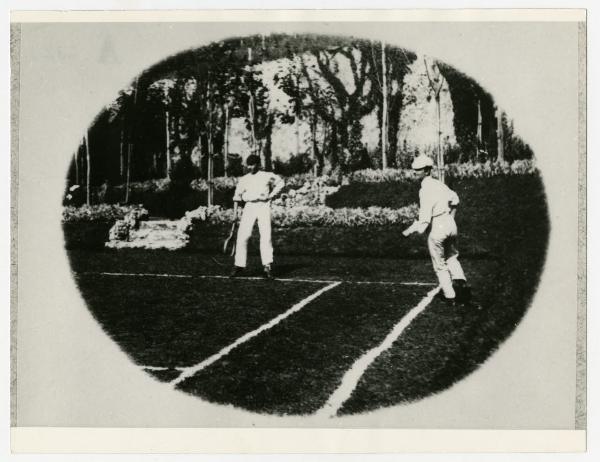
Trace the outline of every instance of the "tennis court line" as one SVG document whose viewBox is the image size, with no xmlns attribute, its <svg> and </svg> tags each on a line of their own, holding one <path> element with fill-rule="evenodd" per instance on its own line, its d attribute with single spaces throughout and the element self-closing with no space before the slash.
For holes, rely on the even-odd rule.
<svg viewBox="0 0 600 462">
<path fill-rule="evenodd" d="M 141 369 L 153 371 L 177 370 L 181 371 L 182 370 L 186 368 L 184 367 L 176 367 L 160 366 L 156 366 L 138 365 Z"/>
<path fill-rule="evenodd" d="M 390 348 L 403 332 L 410 324 L 431 302 L 436 294 L 440 291 L 440 286 L 428 292 L 426 296 L 397 323 L 383 341 L 377 346 L 363 354 L 351 367 L 345 374 L 340 385 L 330 396 L 324 406 L 315 413 L 315 417 L 327 417 L 331 418 L 336 416 L 339 410 L 352 394 L 366 370 L 383 352 Z"/>
<path fill-rule="evenodd" d="M 275 326 L 289 316 L 297 312 L 324 293 L 340 285 L 341 281 L 336 281 L 331 283 L 315 292 L 302 300 L 283 313 L 282 313 L 256 329 L 247 333 L 220 351 L 197 364 L 183 369 L 181 374 L 177 378 L 170 382 L 171 385 L 176 386 L 183 381 L 209 366 L 222 358 L 228 354 L 234 349 L 263 332 Z"/>
<path fill-rule="evenodd" d="M 265 277 L 257 276 L 243 276 L 232 278 L 225 275 L 202 275 L 158 273 L 136 273 L 114 272 L 84 272 L 78 274 L 89 275 L 122 276 L 127 277 L 146 277 L 181 278 L 214 279 L 237 280 L 255 280 L 266 281 Z M 378 281 L 356 280 L 323 279 L 301 278 L 274 278 L 275 281 L 290 282 L 298 282 L 317 283 L 330 284 L 336 282 L 342 283 L 361 284 L 390 285 L 413 286 L 437 286 L 437 283 L 433 283 L 413 281 Z"/>
</svg>

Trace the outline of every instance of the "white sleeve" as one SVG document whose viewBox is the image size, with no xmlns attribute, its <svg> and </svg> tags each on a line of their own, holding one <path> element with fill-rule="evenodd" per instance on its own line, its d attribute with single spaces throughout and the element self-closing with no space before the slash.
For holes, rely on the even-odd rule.
<svg viewBox="0 0 600 462">
<path fill-rule="evenodd" d="M 274 197 L 278 195 L 281 191 L 283 188 L 285 184 L 283 179 L 278 175 L 274 174 L 272 174 L 271 182 L 272 184 L 272 189 L 270 195 L 270 196 Z"/>
<path fill-rule="evenodd" d="M 450 189 L 449 188 L 450 195 L 449 204 L 453 207 L 459 206 L 458 205 L 460 201 L 458 196 L 456 192 Z"/>
<path fill-rule="evenodd" d="M 420 205 L 419 212 L 418 222 L 425 226 L 425 230 L 427 226 L 431 221 L 432 217 L 433 204 L 431 196 L 431 192 L 425 188 L 421 188 L 419 192 Z"/>
<path fill-rule="evenodd" d="M 244 191 L 243 181 L 243 177 L 241 177 L 238 181 L 235 190 L 233 198 L 233 201 L 236 202 L 242 201 L 242 195 Z"/>
</svg>

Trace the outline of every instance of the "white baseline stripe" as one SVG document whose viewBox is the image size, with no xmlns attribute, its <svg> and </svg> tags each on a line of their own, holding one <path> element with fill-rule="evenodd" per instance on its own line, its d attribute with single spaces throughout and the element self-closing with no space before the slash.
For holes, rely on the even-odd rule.
<svg viewBox="0 0 600 462">
<path fill-rule="evenodd" d="M 325 286 L 299 302 L 289 309 L 271 320 L 267 323 L 252 331 L 247 333 L 228 346 L 196 365 L 185 368 L 178 378 L 170 382 L 171 385 L 175 386 L 191 376 L 219 360 L 237 347 L 263 332 L 273 327 L 289 316 L 298 311 L 324 293 L 341 284 L 341 282 L 337 281 Z"/>
<path fill-rule="evenodd" d="M 315 415 L 319 417 L 334 417 L 345 402 L 351 395 L 357 386 L 360 379 L 366 370 L 375 360 L 379 355 L 392 346 L 392 345 L 409 325 L 430 303 L 435 295 L 440 291 L 440 286 L 432 290 L 413 308 L 397 323 L 381 344 L 365 353 L 352 366 L 345 374 L 339 387 L 335 390 L 326 403 Z"/>
<path fill-rule="evenodd" d="M 176 367 L 156 366 L 149 366 L 139 365 L 139 367 L 145 370 L 158 371 L 171 370 L 169 369 L 178 370 L 182 370 L 186 368 L 182 367 Z"/>
<path fill-rule="evenodd" d="M 89 275 L 122 276 L 127 277 L 159 277 L 211 279 L 221 279 L 258 280 L 265 281 L 265 277 L 255 276 L 245 276 L 233 278 L 222 275 L 196 275 L 186 274 L 136 273 L 114 272 L 84 272 L 78 274 Z M 289 282 L 323 283 L 328 284 L 335 282 L 340 282 L 356 284 L 369 284 L 390 285 L 413 286 L 437 286 L 437 283 L 404 281 L 378 281 L 356 280 L 313 279 L 309 278 L 275 278 L 276 281 Z"/>
</svg>

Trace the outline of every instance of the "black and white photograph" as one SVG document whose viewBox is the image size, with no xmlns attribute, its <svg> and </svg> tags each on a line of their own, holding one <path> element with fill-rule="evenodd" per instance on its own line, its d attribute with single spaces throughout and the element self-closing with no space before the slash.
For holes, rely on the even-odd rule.
<svg viewBox="0 0 600 462">
<path fill-rule="evenodd" d="M 211 19 L 208 13 L 184 19 L 181 11 L 166 15 L 76 16 L 49 12 L 40 20 L 31 12 L 13 13 L 11 28 L 13 195 L 18 201 L 12 225 L 18 229 L 12 313 L 12 427 L 279 428 L 511 430 L 575 431 L 570 447 L 581 451 L 586 429 L 585 230 L 585 10 L 530 12 L 499 16 L 448 17 L 374 14 L 372 20 L 348 11 L 349 17 L 288 14 L 286 21 L 256 10 L 246 22 L 233 12 Z"/>
</svg>

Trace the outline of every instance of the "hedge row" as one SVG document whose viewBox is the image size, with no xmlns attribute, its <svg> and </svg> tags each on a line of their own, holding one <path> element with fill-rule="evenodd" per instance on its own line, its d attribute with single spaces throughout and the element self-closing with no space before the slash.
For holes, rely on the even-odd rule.
<svg viewBox="0 0 600 462">
<path fill-rule="evenodd" d="M 62 218 L 62 223 L 100 222 L 113 222 L 122 219 L 132 211 L 140 211 L 144 208 L 140 205 L 125 205 L 103 204 L 96 205 L 84 205 L 80 207 L 68 206 L 63 207 Z"/>
<path fill-rule="evenodd" d="M 292 189 L 298 189 L 309 183 L 314 183 L 320 186 L 337 186 L 355 183 L 382 183 L 411 181 L 414 177 L 414 172 L 410 169 L 366 169 L 355 171 L 347 175 L 340 175 L 315 177 L 309 173 L 290 176 L 285 178 L 287 186 Z M 446 164 L 445 171 L 447 176 L 455 178 L 477 178 L 504 175 L 518 175 L 533 174 L 538 172 L 534 160 L 518 160 L 511 162 L 460 163 Z M 130 187 L 130 195 L 153 192 L 157 193 L 170 191 L 175 183 L 167 179 L 156 179 L 142 182 L 131 182 Z M 212 181 L 215 190 L 230 193 L 237 183 L 237 177 L 216 177 Z M 182 186 L 198 192 L 207 192 L 209 184 L 206 179 L 195 179 L 190 183 Z M 120 197 L 124 195 L 124 185 L 113 186 L 113 195 Z M 97 189 L 94 193 L 99 197 L 104 197 L 107 193 L 105 184 Z"/>
<path fill-rule="evenodd" d="M 392 226 L 330 227 L 305 227 L 283 228 L 277 227 L 272 230 L 272 241 L 277 255 L 326 255 L 388 257 L 427 257 L 427 246 L 412 239 L 401 239 L 402 224 Z M 207 253 L 216 253 L 221 252 L 224 238 L 228 235 L 230 228 L 225 225 L 210 225 L 206 224 L 195 228 L 190 234 L 188 249 Z M 259 255 L 259 232 L 255 229 L 249 243 L 249 255 Z"/>
<path fill-rule="evenodd" d="M 274 227 L 284 228 L 305 227 L 317 227 L 330 228 L 334 227 L 351 228 L 371 226 L 402 225 L 412 222 L 418 214 L 418 208 L 415 203 L 398 209 L 393 209 L 380 207 L 358 208 L 343 208 L 335 209 L 323 206 L 313 207 L 303 206 L 288 208 L 273 206 L 271 212 L 272 223 Z M 187 212 L 181 223 L 188 230 L 198 226 L 211 225 L 230 225 L 234 220 L 233 209 L 223 209 L 217 206 L 211 207 L 201 207 L 191 212 Z"/>
</svg>

